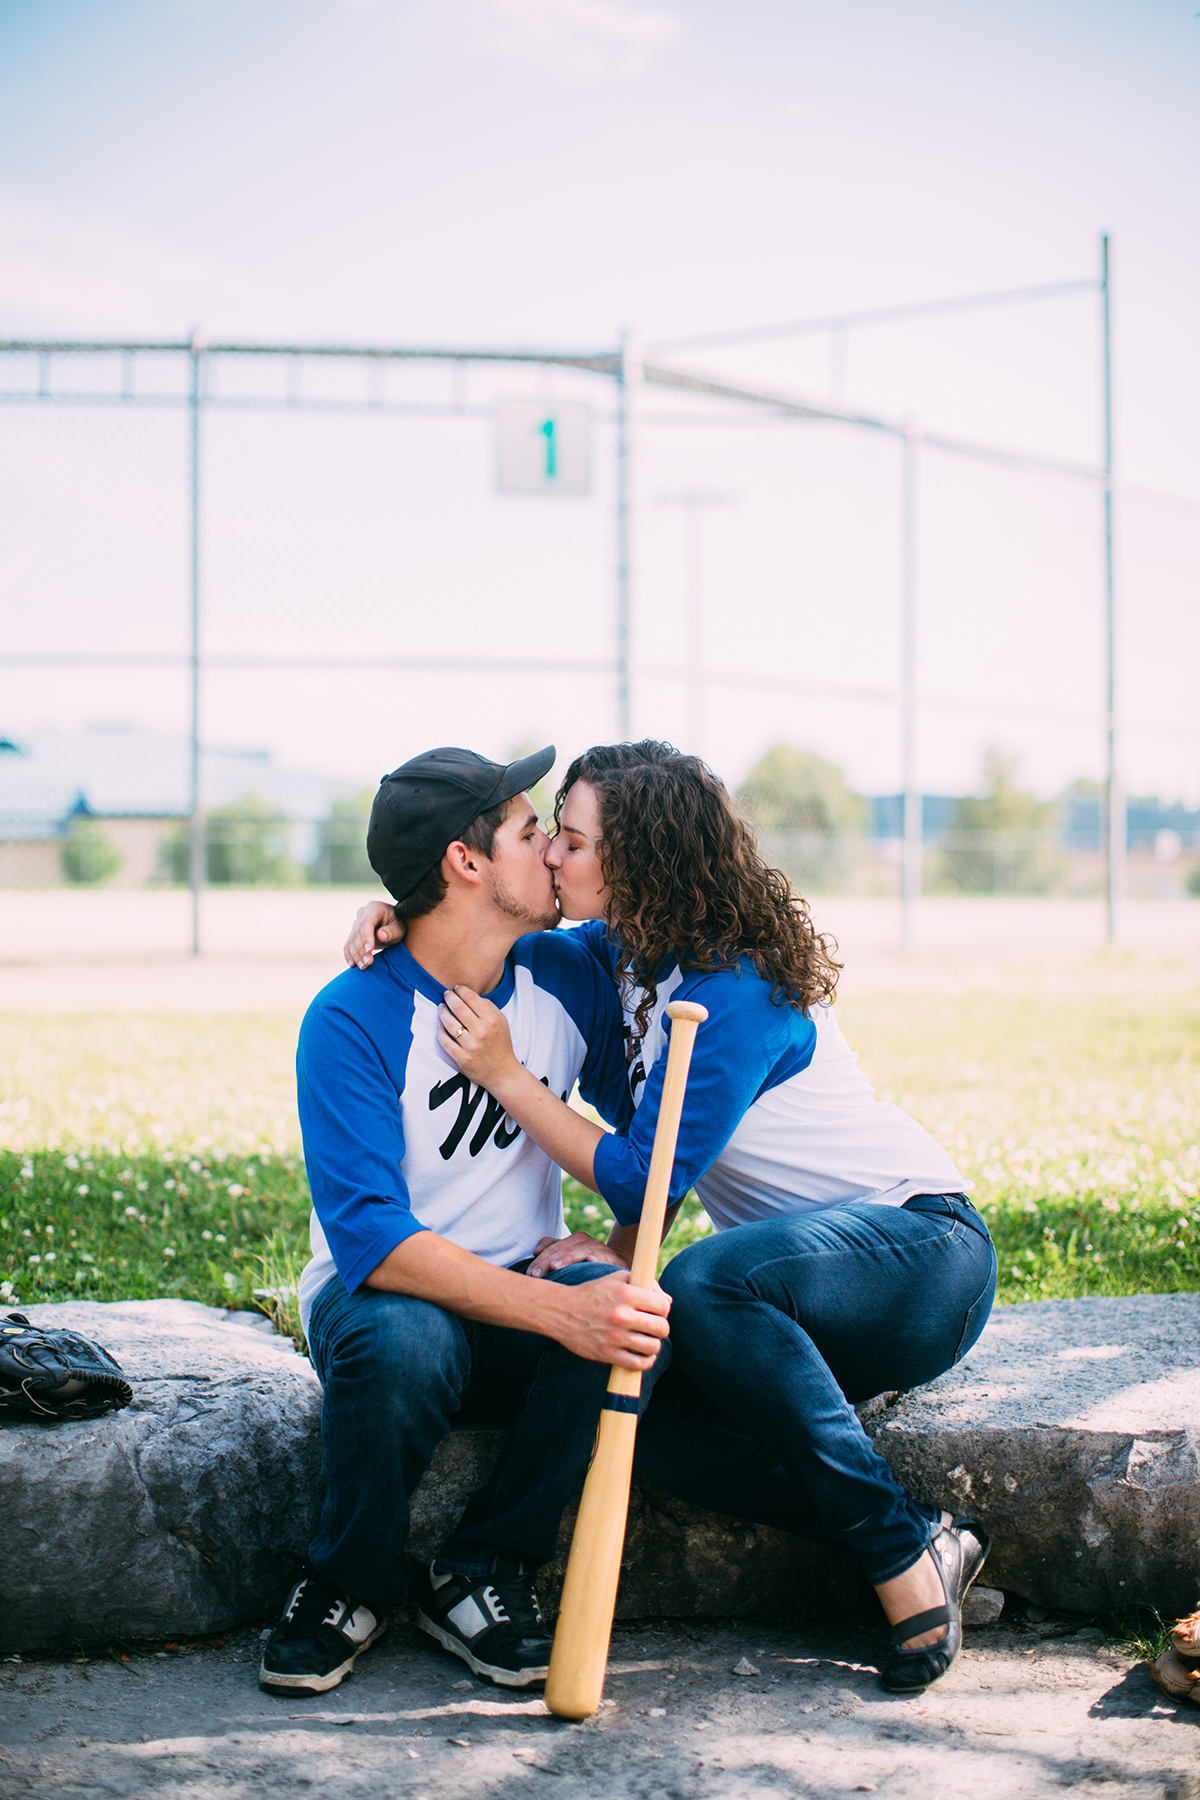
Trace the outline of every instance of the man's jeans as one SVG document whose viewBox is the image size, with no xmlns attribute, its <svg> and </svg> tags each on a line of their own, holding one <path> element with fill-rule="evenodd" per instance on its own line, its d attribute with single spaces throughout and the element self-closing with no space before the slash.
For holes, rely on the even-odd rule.
<svg viewBox="0 0 1200 1800">
<path fill-rule="evenodd" d="M 508 1551 L 537 1566 L 554 1557 L 562 1509 L 583 1483 L 610 1366 L 578 1358 L 547 1336 L 460 1319 L 426 1300 L 363 1288 L 350 1295 L 336 1275 L 321 1289 L 312 1308 L 308 1346 L 323 1388 L 322 1437 L 326 1494 L 320 1530 L 310 1546 L 310 1560 L 322 1575 L 381 1611 L 405 1599 L 404 1549 L 409 1529 L 409 1500 L 441 1440 L 456 1422 L 505 1426 L 508 1431 L 494 1472 L 487 1485 L 472 1497 L 455 1532 L 439 1552 L 439 1563 L 460 1575 L 483 1575 L 496 1551 Z M 612 1265 L 578 1264 L 544 1278 L 572 1285 L 611 1275 Z M 669 1343 L 642 1381 L 644 1398 L 670 1359 Z"/>
<path fill-rule="evenodd" d="M 925 1384 L 960 1360 L 987 1322 L 995 1292 L 996 1258 L 985 1224 L 963 1195 L 921 1196 L 897 1208 L 866 1201 L 733 1229 L 686 1248 L 665 1269 L 661 1284 L 674 1297 L 670 1318 L 673 1364 L 638 1430 L 637 1477 L 696 1503 L 849 1549 L 872 1585 L 895 1577 L 920 1559 L 939 1509 L 913 1500 L 895 1480 L 855 1416 L 852 1401 Z"/>
</svg>

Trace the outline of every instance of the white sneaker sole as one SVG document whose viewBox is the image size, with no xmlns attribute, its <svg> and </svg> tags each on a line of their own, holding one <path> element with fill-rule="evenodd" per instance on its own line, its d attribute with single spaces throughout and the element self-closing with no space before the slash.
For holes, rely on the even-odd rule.
<svg viewBox="0 0 1200 1800">
<path fill-rule="evenodd" d="M 340 1665 L 325 1675 L 276 1673 L 265 1668 L 265 1660 L 261 1663 L 258 1677 L 260 1686 L 269 1689 L 323 1693 L 337 1686 L 351 1671 L 358 1657 L 373 1645 L 386 1632 L 387 1624 L 386 1620 L 378 1625 L 371 1635 Z"/>
<path fill-rule="evenodd" d="M 419 1627 L 438 1641 L 443 1647 L 463 1660 L 477 1674 L 505 1687 L 521 1688 L 548 1679 L 549 1665 L 516 1671 L 488 1664 L 475 1657 L 464 1642 L 445 1631 L 419 1609 L 416 1619 Z"/>
</svg>

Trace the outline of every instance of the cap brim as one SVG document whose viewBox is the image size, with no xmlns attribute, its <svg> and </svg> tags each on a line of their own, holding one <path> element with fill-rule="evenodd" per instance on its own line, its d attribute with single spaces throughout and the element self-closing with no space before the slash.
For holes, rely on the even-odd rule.
<svg viewBox="0 0 1200 1800">
<path fill-rule="evenodd" d="M 488 803 L 488 807 L 498 805 L 531 788 L 548 773 L 553 766 L 556 758 L 556 746 L 552 745 L 510 764 L 506 768 L 493 797 Z"/>
</svg>

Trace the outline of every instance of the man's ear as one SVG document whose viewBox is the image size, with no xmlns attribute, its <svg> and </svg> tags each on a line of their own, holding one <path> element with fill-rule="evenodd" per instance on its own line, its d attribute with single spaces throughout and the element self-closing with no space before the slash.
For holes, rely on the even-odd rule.
<svg viewBox="0 0 1200 1800">
<path fill-rule="evenodd" d="M 482 880 L 480 865 L 485 860 L 479 852 L 473 850 L 460 840 L 455 840 L 447 848 L 443 856 L 442 873 L 449 882 L 454 879 L 478 886 Z"/>
</svg>

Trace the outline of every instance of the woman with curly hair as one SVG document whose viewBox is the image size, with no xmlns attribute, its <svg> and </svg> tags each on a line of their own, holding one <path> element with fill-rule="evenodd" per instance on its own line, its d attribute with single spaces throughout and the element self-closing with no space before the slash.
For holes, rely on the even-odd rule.
<svg viewBox="0 0 1200 1800">
<path fill-rule="evenodd" d="M 877 1102 L 830 1010 L 840 965 L 781 873 L 765 865 L 724 787 L 701 760 L 648 741 L 592 749 L 571 763 L 555 806 L 557 833 L 546 855 L 564 918 L 587 921 L 573 937 L 608 968 L 622 996 L 627 1078 L 601 1109 L 616 1129 L 608 1133 L 564 1104 L 516 1061 L 503 1017 L 482 997 L 459 987 L 444 996 L 439 1044 L 562 1168 L 605 1198 L 618 1221 L 605 1246 L 583 1234 L 539 1246 L 532 1275 L 578 1260 L 631 1260 L 665 1073 L 670 999 L 699 1000 L 709 1014 L 696 1039 L 670 1191 L 675 1206 L 693 1186 L 717 1233 L 684 1249 L 664 1270 L 675 1364 L 647 1416 L 640 1473 L 690 1499 L 849 1549 L 878 1593 L 894 1631 L 883 1683 L 894 1692 L 916 1692 L 948 1670 L 961 1648 L 961 1601 L 988 1553 L 983 1528 L 913 1500 L 875 1453 L 853 1402 L 928 1382 L 958 1361 L 984 1329 L 996 1287 L 995 1250 L 948 1154 L 899 1107 Z M 359 921 L 378 925 L 380 909 L 366 909 Z"/>
</svg>

